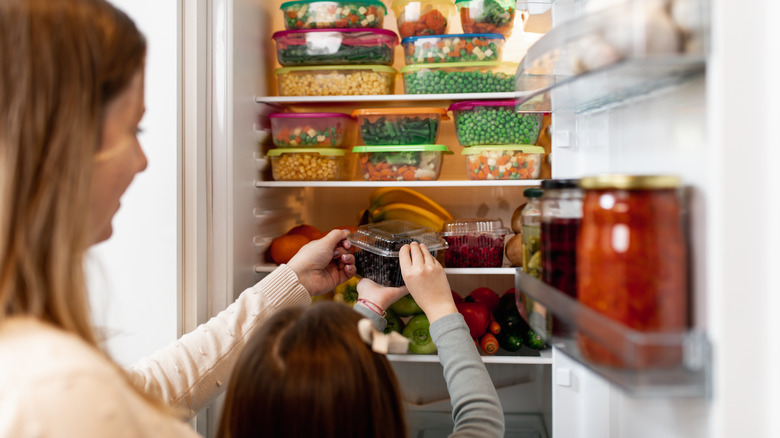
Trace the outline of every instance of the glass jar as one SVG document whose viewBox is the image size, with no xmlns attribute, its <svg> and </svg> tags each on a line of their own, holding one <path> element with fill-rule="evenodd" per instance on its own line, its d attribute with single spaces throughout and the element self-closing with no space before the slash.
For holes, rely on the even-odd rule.
<svg viewBox="0 0 780 438">
<path fill-rule="evenodd" d="M 549 285 L 572 297 L 577 299 L 577 238 L 579 231 L 582 214 L 582 192 L 577 179 L 556 179 L 542 181 L 541 186 L 544 192 L 541 201 L 541 235 L 542 280 Z M 560 336 L 569 336 L 573 331 L 569 326 L 555 317 L 553 323 L 553 333 Z"/>
<path fill-rule="evenodd" d="M 687 248 L 682 225 L 679 178 L 672 176 L 603 175 L 581 179 L 581 186 L 584 190 L 583 214 L 577 257 L 579 299 L 582 304 L 613 320 L 639 331 L 680 333 L 686 329 L 688 312 L 687 289 Z M 641 345 L 631 351 L 622 350 L 613 344 L 608 348 L 581 333 L 578 342 L 582 354 L 590 360 L 602 364 L 620 367 L 642 368 L 679 365 L 682 359 L 681 347 Z"/>
<path fill-rule="evenodd" d="M 522 268 L 524 272 L 533 277 L 542 280 L 541 229 L 541 198 L 544 192 L 539 188 L 526 188 L 523 193 L 527 201 L 521 212 L 522 236 Z M 520 291 L 518 292 L 526 311 L 528 325 L 547 341 L 552 334 L 552 327 L 553 321 L 552 316 L 545 307 Z"/>
</svg>

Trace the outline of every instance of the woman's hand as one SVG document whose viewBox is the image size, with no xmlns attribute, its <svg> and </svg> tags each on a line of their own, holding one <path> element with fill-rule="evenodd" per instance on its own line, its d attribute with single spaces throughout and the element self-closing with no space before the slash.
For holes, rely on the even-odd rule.
<svg viewBox="0 0 780 438">
<path fill-rule="evenodd" d="M 303 246 L 289 262 L 288 265 L 297 275 L 300 283 L 304 286 L 311 296 L 320 295 L 334 289 L 338 285 L 346 281 L 356 273 L 355 258 L 349 251 L 350 245 L 346 238 L 350 231 L 337 229 L 331 231 L 322 238 L 310 242 Z"/>
<path fill-rule="evenodd" d="M 387 287 L 380 285 L 369 279 L 363 278 L 357 284 L 358 297 L 367 300 L 379 306 L 382 310 L 386 311 L 395 301 L 409 293 L 406 287 Z"/>
<path fill-rule="evenodd" d="M 443 267 L 431 254 L 425 245 L 414 242 L 402 247 L 399 252 L 399 258 L 402 275 L 407 289 L 428 318 L 431 323 L 443 316 L 457 312 L 450 286 Z"/>
</svg>

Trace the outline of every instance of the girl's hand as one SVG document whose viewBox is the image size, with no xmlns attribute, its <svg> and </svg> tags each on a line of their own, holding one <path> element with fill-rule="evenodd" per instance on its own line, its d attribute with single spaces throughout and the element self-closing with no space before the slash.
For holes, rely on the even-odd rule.
<svg viewBox="0 0 780 438">
<path fill-rule="evenodd" d="M 443 316 L 458 312 L 451 293 L 451 288 L 446 276 L 444 269 L 441 265 L 431 254 L 425 245 L 414 242 L 402 247 L 399 252 L 399 258 L 402 275 L 407 288 L 417 303 L 422 309 L 431 323 Z"/>
<path fill-rule="evenodd" d="M 289 261 L 288 265 L 297 275 L 300 283 L 304 286 L 311 296 L 320 295 L 334 289 L 338 285 L 346 281 L 356 273 L 355 258 L 349 251 L 350 245 L 346 238 L 350 231 L 337 229 L 331 231 L 322 238 L 310 242 L 303 246 L 293 258 Z"/>
<path fill-rule="evenodd" d="M 400 298 L 408 294 L 409 292 L 405 286 L 399 287 L 387 287 L 380 285 L 369 279 L 363 278 L 358 282 L 357 286 L 358 296 L 371 302 L 379 306 L 383 310 L 387 310 L 390 305 L 391 305 Z"/>
</svg>

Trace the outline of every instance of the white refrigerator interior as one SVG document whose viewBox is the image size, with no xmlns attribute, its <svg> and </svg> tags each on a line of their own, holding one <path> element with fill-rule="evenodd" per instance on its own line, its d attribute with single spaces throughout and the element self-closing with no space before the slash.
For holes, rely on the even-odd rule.
<svg viewBox="0 0 780 438">
<path fill-rule="evenodd" d="M 779 436 L 780 426 L 776 417 L 780 385 L 770 366 L 780 360 L 773 333 L 780 333 L 776 317 L 778 281 L 772 274 L 777 258 L 769 242 L 778 242 L 779 207 L 775 200 L 780 184 L 773 166 L 780 154 L 771 128 L 780 118 L 776 78 L 780 76 L 776 43 L 780 38 L 773 18 L 779 16 L 776 2 L 694 1 L 708 27 L 705 54 L 693 62 L 701 70 L 661 87 L 666 76 L 652 76 L 657 64 L 648 57 L 649 80 L 640 74 L 635 80 L 645 91 L 621 98 L 598 96 L 605 77 L 591 73 L 551 91 L 552 178 L 575 178 L 602 172 L 679 174 L 688 189 L 691 256 L 691 332 L 703 334 L 713 349 L 695 386 L 700 392 L 684 397 L 643 385 L 640 398 L 555 348 L 534 356 L 484 357 L 502 399 L 510 437 L 531 429 L 539 436 L 570 438 Z M 271 239 L 299 223 L 312 223 L 324 230 L 352 223 L 376 185 L 354 180 L 338 184 L 285 184 L 269 179 L 262 150 L 268 139 L 254 130 L 262 114 L 285 108 L 348 112 L 355 108 L 385 105 L 447 106 L 449 98 L 421 102 L 405 96 L 377 102 L 363 97 L 299 101 L 275 98 L 273 31 L 283 30 L 280 1 L 214 0 L 180 3 L 183 54 L 180 61 L 182 124 L 182 328 L 187 331 L 225 307 L 236 295 L 274 268 L 263 257 Z M 436 436 L 449 426 L 449 406 L 438 361 L 423 357 L 395 356 L 392 360 L 405 389 L 413 436 Z M 445 205 L 457 217 L 498 216 L 507 224 L 514 208 L 523 202 L 522 189 L 538 183 L 480 184 L 453 181 L 462 168 L 444 168 L 442 181 L 411 185 Z M 582 0 L 538 1 L 517 3 L 551 20 L 551 30 L 566 36 L 566 26 L 593 13 Z M 515 285 L 515 269 L 501 268 L 487 274 L 450 270 L 452 287 L 465 293 L 477 286 L 488 286 L 500 292 Z M 198 417 L 198 430 L 211 435 L 219 406 Z M 644 0 L 623 0 L 600 4 L 642 6 Z M 394 15 L 389 11 L 384 27 L 395 30 Z M 549 44 L 553 51 L 557 42 L 543 37 L 536 44 Z M 443 135 L 453 136 L 451 124 L 442 126 Z M 583 98 L 583 90 L 594 90 L 596 98 Z"/>
</svg>

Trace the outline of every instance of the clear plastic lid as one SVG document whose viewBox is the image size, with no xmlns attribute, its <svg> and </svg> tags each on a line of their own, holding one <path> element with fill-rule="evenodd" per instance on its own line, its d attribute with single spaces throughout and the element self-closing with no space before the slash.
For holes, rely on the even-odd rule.
<svg viewBox="0 0 780 438">
<path fill-rule="evenodd" d="M 353 117 L 348 114 L 333 112 L 318 112 L 314 113 L 273 113 L 268 115 L 268 119 L 277 118 L 330 118 L 334 117 L 338 118 L 353 119 Z"/>
<path fill-rule="evenodd" d="M 466 33 L 462 34 L 455 34 L 433 35 L 426 35 L 407 37 L 403 38 L 401 41 L 402 44 L 406 44 L 411 43 L 422 40 L 434 40 L 450 38 L 462 38 L 462 39 L 479 37 L 477 38 L 496 39 L 505 40 L 505 37 L 503 35 L 494 33 Z"/>
<path fill-rule="evenodd" d="M 371 70 L 375 72 L 396 74 L 397 72 L 394 68 L 382 65 L 335 65 L 331 66 L 323 65 L 318 66 L 283 67 L 275 70 L 275 75 L 297 72 L 303 72 L 315 70 L 323 70 L 327 71 L 340 70 Z"/>
<path fill-rule="evenodd" d="M 443 153 L 451 152 L 448 150 L 446 145 L 426 145 L 375 145 L 357 146 L 353 147 L 352 152 L 359 153 L 391 152 L 427 152 L 431 151 L 436 152 L 445 152 Z"/>
<path fill-rule="evenodd" d="M 437 114 L 441 116 L 442 120 L 448 120 L 447 112 L 448 111 L 442 108 L 428 107 L 407 107 L 403 108 L 381 108 L 361 109 L 357 109 L 352 112 L 352 116 L 394 115 L 409 115 L 432 114 Z"/>
<path fill-rule="evenodd" d="M 267 153 L 267 155 L 272 157 L 277 156 L 288 153 L 296 154 L 305 153 L 314 153 L 323 156 L 341 156 L 345 155 L 345 150 L 341 149 L 331 148 L 276 148 L 270 149 Z"/>
<path fill-rule="evenodd" d="M 397 220 L 388 220 L 381 222 L 359 226 L 356 230 L 347 237 L 350 244 L 373 253 L 388 257 L 397 257 L 401 247 L 413 241 L 426 245 L 431 252 L 447 248 L 447 243 L 436 230 L 409 221 Z"/>
<path fill-rule="evenodd" d="M 468 219 L 458 219 L 446 222 L 443 227 L 441 234 L 443 236 L 452 236 L 482 234 L 499 235 L 504 235 L 509 233 L 509 229 L 504 227 L 502 220 L 499 218 L 470 218 Z"/>
<path fill-rule="evenodd" d="M 278 31 L 272 34 L 272 39 L 282 38 L 288 36 L 294 36 L 310 34 L 327 33 L 334 33 L 334 32 L 347 34 L 364 33 L 371 33 L 391 38 L 397 42 L 398 40 L 398 35 L 392 31 L 387 29 L 373 28 L 343 28 L 341 29 L 327 28 L 321 29 L 304 29 L 286 30 Z"/>
<path fill-rule="evenodd" d="M 460 68 L 489 68 L 487 69 L 502 68 L 509 69 L 516 71 L 519 63 L 504 61 L 476 61 L 472 62 L 461 62 L 439 63 L 427 63 L 408 65 L 401 68 L 400 72 L 403 73 L 417 72 L 421 70 L 434 69 L 440 69 L 447 68 L 451 69 Z"/>
<path fill-rule="evenodd" d="M 544 147 L 532 145 L 514 144 L 515 145 L 480 145 L 465 147 L 461 150 L 463 155 L 470 155 L 479 154 L 485 151 L 510 151 L 531 154 L 544 154 L 545 150 Z"/>
</svg>

